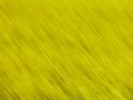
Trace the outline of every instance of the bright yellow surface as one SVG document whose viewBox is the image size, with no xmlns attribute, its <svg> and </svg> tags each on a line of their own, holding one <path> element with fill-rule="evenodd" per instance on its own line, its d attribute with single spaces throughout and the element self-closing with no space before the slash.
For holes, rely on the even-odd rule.
<svg viewBox="0 0 133 100">
<path fill-rule="evenodd" d="M 133 0 L 0 0 L 0 100 L 133 100 Z"/>
</svg>

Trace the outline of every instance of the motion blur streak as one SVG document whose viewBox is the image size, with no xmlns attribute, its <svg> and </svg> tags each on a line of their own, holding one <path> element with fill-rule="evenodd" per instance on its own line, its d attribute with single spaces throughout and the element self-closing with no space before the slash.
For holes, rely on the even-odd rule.
<svg viewBox="0 0 133 100">
<path fill-rule="evenodd" d="M 133 0 L 0 0 L 0 100 L 133 100 Z"/>
</svg>

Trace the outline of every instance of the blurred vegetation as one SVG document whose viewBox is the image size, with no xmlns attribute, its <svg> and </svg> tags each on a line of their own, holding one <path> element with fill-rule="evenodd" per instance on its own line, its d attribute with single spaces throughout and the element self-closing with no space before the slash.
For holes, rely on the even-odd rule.
<svg viewBox="0 0 133 100">
<path fill-rule="evenodd" d="M 129 0 L 63 0 L 0 0 L 0 100 L 133 100 L 133 28 L 133 2 Z"/>
</svg>

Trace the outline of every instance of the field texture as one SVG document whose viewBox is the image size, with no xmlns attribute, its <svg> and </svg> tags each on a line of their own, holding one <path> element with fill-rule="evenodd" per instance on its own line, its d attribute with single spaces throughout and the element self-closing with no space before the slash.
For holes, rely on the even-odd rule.
<svg viewBox="0 0 133 100">
<path fill-rule="evenodd" d="M 0 0 L 0 100 L 133 100 L 133 0 Z"/>
</svg>

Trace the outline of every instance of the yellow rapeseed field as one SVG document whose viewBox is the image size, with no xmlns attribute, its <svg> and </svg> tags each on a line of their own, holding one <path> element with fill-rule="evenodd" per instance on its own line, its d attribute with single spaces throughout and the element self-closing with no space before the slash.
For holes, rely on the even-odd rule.
<svg viewBox="0 0 133 100">
<path fill-rule="evenodd" d="M 0 0 L 0 100 L 133 100 L 133 0 Z"/>
</svg>

